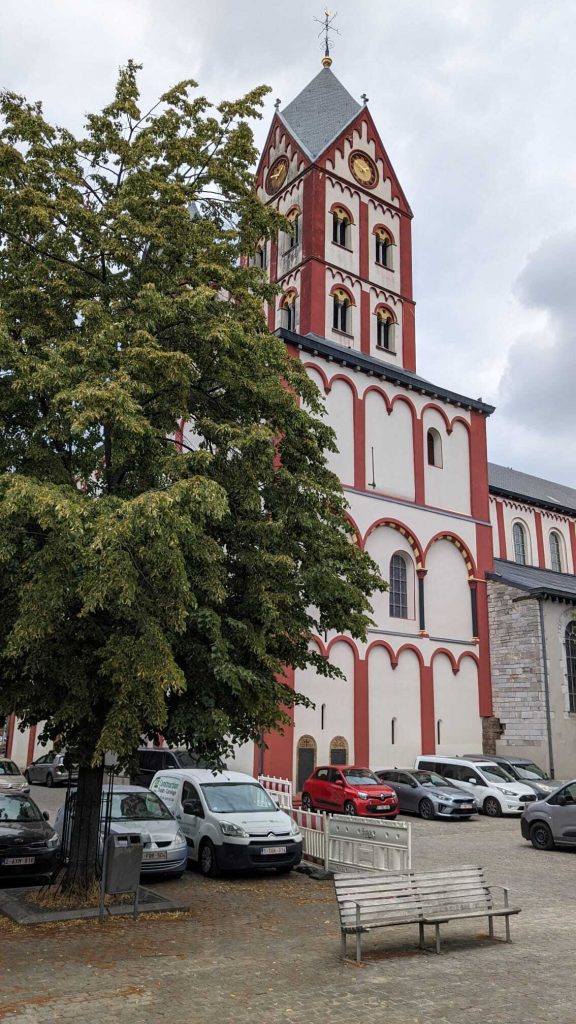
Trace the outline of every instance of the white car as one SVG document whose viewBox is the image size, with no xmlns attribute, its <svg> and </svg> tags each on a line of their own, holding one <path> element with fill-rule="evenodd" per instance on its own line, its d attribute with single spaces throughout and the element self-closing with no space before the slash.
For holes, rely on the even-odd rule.
<svg viewBox="0 0 576 1024">
<path fill-rule="evenodd" d="M 296 824 L 288 814 L 281 810 L 257 780 L 246 774 L 232 771 L 214 772 L 208 769 L 182 769 L 157 771 L 150 785 L 150 791 L 158 795 L 178 820 L 187 840 L 189 860 L 198 862 L 203 875 L 215 877 L 224 869 L 237 870 L 270 867 L 281 873 L 289 871 L 300 862 L 302 855 L 302 837 Z"/>
<path fill-rule="evenodd" d="M 472 794 L 480 810 L 488 816 L 495 817 L 505 814 L 522 814 L 528 803 L 536 799 L 534 791 L 528 785 L 518 782 L 502 766 L 488 760 L 434 755 L 417 757 L 415 767 L 419 769 L 434 771 L 448 779 L 460 788 Z"/>
</svg>

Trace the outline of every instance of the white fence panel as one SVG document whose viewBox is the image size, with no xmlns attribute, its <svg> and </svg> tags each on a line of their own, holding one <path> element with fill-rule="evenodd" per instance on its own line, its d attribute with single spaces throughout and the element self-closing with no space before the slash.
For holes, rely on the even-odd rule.
<svg viewBox="0 0 576 1024">
<path fill-rule="evenodd" d="M 296 822 L 302 835 L 303 841 L 303 858 L 320 863 L 328 870 L 327 814 L 320 812 L 313 812 L 292 808 L 290 814 Z"/>
<path fill-rule="evenodd" d="M 357 869 L 380 871 L 406 871 L 411 869 L 411 827 L 410 823 L 371 818 L 352 817 L 344 815 L 332 815 L 328 820 L 328 857 L 331 869 L 346 870 Z"/>
<path fill-rule="evenodd" d="M 259 775 L 258 780 L 265 790 L 269 791 L 278 804 L 281 809 L 290 812 L 292 807 L 292 782 L 288 779 Z"/>
</svg>

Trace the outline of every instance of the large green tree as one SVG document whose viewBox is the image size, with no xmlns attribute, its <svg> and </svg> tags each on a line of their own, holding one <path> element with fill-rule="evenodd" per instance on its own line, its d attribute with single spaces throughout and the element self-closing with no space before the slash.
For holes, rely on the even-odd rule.
<svg viewBox="0 0 576 1024">
<path fill-rule="evenodd" d="M 6 92 L 0 102 L 0 714 L 15 711 L 25 724 L 46 721 L 44 735 L 65 745 L 80 766 L 70 879 L 83 887 L 91 881 L 97 841 L 103 753 L 114 750 L 125 762 L 144 734 L 160 733 L 217 761 L 233 743 L 255 738 L 286 721 L 282 708 L 303 700 L 282 681 L 282 665 L 314 666 L 328 676 L 336 671 L 308 646 L 311 633 L 334 630 L 365 636 L 371 591 L 383 586 L 374 563 L 354 545 L 341 488 L 324 460 L 335 439 L 320 417 L 320 398 L 301 366 L 266 329 L 261 306 L 272 295 L 263 273 L 245 261 L 259 239 L 278 229 L 278 217 L 256 199 L 252 169 L 256 157 L 250 121 L 259 116 L 265 88 L 214 107 L 187 80 L 173 87 L 146 113 L 140 107 L 136 65 L 130 63 L 119 74 L 114 100 L 100 113 L 88 116 L 82 138 L 46 122 L 41 105 Z M 182 447 L 175 439 L 182 420 L 192 425 Z"/>
</svg>

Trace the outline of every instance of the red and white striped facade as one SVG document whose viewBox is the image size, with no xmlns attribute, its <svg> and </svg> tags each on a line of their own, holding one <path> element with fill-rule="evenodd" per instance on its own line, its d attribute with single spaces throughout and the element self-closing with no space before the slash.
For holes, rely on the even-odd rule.
<svg viewBox="0 0 576 1024">
<path fill-rule="evenodd" d="M 314 701 L 314 709 L 295 708 L 292 728 L 266 737 L 267 750 L 240 750 L 235 765 L 301 781 L 312 763 L 329 763 L 334 746 L 344 750 L 347 761 L 374 767 L 412 763 L 419 753 L 482 750 L 482 718 L 492 715 L 485 573 L 493 567 L 486 448 L 486 417 L 493 409 L 432 385 L 416 376 L 415 322 L 412 292 L 411 211 L 365 105 L 323 152 L 311 159 L 280 113 L 275 114 L 257 171 L 259 196 L 299 222 L 297 245 L 286 232 L 269 242 L 263 262 L 282 292 L 267 312 L 269 327 L 284 338 L 294 356 L 302 360 L 325 398 L 327 419 L 336 434 L 339 451 L 329 461 L 344 486 L 359 544 L 379 563 L 384 578 L 389 579 L 391 557 L 398 552 L 407 566 L 407 617 L 391 617 L 389 593 L 374 598 L 374 625 L 365 644 L 344 636 L 316 637 L 317 648 L 343 670 L 347 681 L 327 680 L 311 671 L 287 671 L 289 682 Z M 377 348 L 377 314 L 384 307 L 394 320 L 393 352 Z M 378 180 L 364 187 L 350 169 L 355 154 L 367 154 Z M 346 332 L 332 326 L 335 288 L 350 297 Z M 376 262 L 375 234 L 381 228 L 392 241 L 388 267 Z M 334 210 L 345 211 L 349 220 L 345 246 L 333 240 Z M 287 157 L 284 184 L 271 195 L 269 174 Z M 438 447 L 433 465 L 429 450 L 431 429 Z M 287 319 L 286 301 L 294 307 Z"/>
</svg>

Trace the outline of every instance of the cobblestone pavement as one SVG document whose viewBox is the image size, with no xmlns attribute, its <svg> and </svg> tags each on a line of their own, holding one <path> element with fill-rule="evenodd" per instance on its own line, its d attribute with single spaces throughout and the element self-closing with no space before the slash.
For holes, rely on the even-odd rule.
<svg viewBox="0 0 576 1024">
<path fill-rule="evenodd" d="M 0 1021 L 5 1024 L 76 1024 L 87 1019 L 91 1024 L 156 1024 L 160 1022 L 282 1024 L 348 1024 L 359 1019 L 394 1024 L 524 1024 L 528 1022 L 572 1024 L 576 1018 L 574 968 L 576 948 L 576 852 L 538 853 L 520 838 L 518 821 L 481 819 L 467 823 L 413 822 L 414 868 L 426 869 L 468 863 L 483 864 L 490 882 L 508 885 L 523 912 L 512 920 L 512 946 L 487 940 L 484 920 L 444 926 L 442 957 L 417 951 L 417 927 L 395 928 L 374 933 L 365 939 L 366 962 L 359 966 L 339 960 L 339 933 L 332 883 L 315 881 L 297 874 L 205 880 L 192 870 L 179 881 L 158 883 L 158 889 L 190 898 L 192 909 L 187 917 L 143 919 L 137 922 L 78 923 L 24 929 L 0 922 Z M 495 922 L 500 935 L 504 923 Z"/>
</svg>

